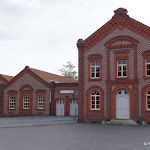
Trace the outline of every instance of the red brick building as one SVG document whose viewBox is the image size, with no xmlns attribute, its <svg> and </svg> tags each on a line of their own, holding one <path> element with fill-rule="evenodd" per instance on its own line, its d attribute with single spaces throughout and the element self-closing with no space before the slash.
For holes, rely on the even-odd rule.
<svg viewBox="0 0 150 150">
<path fill-rule="evenodd" d="M 0 116 L 20 116 L 41 115 L 45 115 L 72 116 L 77 116 L 78 114 L 78 84 L 76 80 L 69 78 L 53 74 L 39 70 L 34 69 L 27 66 L 21 71 L 21 72 L 14 77 L 10 76 L 2 75 L 0 75 Z"/>
<path fill-rule="evenodd" d="M 114 11 L 114 16 L 105 24 L 85 40 L 79 39 L 77 43 L 79 54 L 79 82 L 78 80 L 79 109 L 78 122 L 90 122 L 94 121 L 98 122 L 105 121 L 113 119 L 129 119 L 137 121 L 145 121 L 150 124 L 150 27 L 147 26 L 133 19 L 127 14 L 127 9 L 120 8 Z"/>
</svg>

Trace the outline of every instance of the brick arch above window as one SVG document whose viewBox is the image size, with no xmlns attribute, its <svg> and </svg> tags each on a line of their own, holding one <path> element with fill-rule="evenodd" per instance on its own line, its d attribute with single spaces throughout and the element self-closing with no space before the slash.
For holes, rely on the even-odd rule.
<svg viewBox="0 0 150 150">
<path fill-rule="evenodd" d="M 143 52 L 142 55 L 143 56 L 150 56 L 150 50 L 147 50 Z"/>
<path fill-rule="evenodd" d="M 46 94 L 46 90 L 43 89 L 39 89 L 34 92 L 37 94 Z"/>
<path fill-rule="evenodd" d="M 17 91 L 15 90 L 11 90 L 6 93 L 8 94 L 17 94 Z"/>
<path fill-rule="evenodd" d="M 124 35 L 120 36 L 118 36 L 114 37 L 105 43 L 105 46 L 110 49 L 114 49 L 127 48 L 132 48 L 138 45 L 139 42 L 135 39 L 132 37 Z"/>
<path fill-rule="evenodd" d="M 98 54 L 92 54 L 88 56 L 88 60 L 89 60 L 102 59 L 102 55 Z"/>
<path fill-rule="evenodd" d="M 116 86 L 113 90 L 112 92 L 113 94 L 114 99 L 116 95 L 116 93 L 120 90 L 126 90 L 129 94 L 130 96 L 132 94 L 132 90 L 126 85 L 118 85 L 120 86 Z"/>
<path fill-rule="evenodd" d="M 30 85 L 26 84 L 27 85 L 23 85 L 19 90 L 20 92 L 25 94 L 29 94 L 33 92 L 33 89 Z"/>
</svg>

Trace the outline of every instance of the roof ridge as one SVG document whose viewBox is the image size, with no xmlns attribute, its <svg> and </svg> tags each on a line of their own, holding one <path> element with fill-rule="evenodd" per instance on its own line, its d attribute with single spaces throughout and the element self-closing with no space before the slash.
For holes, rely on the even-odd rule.
<svg viewBox="0 0 150 150">
<path fill-rule="evenodd" d="M 65 76 L 59 75 L 45 71 L 33 68 L 29 68 L 32 70 L 32 69 L 35 70 L 39 71 L 53 75 L 66 78 L 75 80 L 76 79 L 70 78 Z M 53 79 L 52 78 L 52 80 L 53 80 Z"/>
<path fill-rule="evenodd" d="M 0 74 L 0 75 L 4 76 L 15 77 L 13 76 L 4 74 Z"/>
</svg>

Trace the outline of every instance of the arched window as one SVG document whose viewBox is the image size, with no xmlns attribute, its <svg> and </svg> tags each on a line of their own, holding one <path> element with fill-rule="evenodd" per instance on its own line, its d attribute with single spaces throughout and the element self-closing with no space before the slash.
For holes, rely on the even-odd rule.
<svg viewBox="0 0 150 150">
<path fill-rule="evenodd" d="M 146 106 L 147 110 L 150 110 L 150 90 L 148 90 L 146 94 Z"/>
<path fill-rule="evenodd" d="M 95 90 L 91 92 L 91 110 L 100 110 L 100 95 L 98 91 Z"/>
</svg>

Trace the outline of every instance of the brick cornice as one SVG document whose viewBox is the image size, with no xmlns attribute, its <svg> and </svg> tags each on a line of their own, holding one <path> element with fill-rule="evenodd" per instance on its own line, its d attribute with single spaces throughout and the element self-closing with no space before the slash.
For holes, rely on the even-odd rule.
<svg viewBox="0 0 150 150">
<path fill-rule="evenodd" d="M 142 55 L 143 56 L 150 56 L 150 50 L 147 50 L 143 52 Z"/>
<path fill-rule="evenodd" d="M 150 27 L 147 26 L 131 18 L 125 13 L 119 12 L 120 13 L 115 13 L 115 14 L 110 21 L 109 21 L 100 28 L 90 36 L 86 39 L 84 41 L 84 50 L 88 50 L 89 49 L 95 45 L 105 37 L 113 31 L 118 28 L 120 30 L 126 28 L 148 39 L 150 39 Z"/>
<path fill-rule="evenodd" d="M 15 90 L 11 90 L 6 93 L 8 94 L 17 94 L 17 91 Z"/>
<path fill-rule="evenodd" d="M 34 92 L 37 94 L 46 94 L 46 90 L 40 89 L 39 89 Z"/>
<path fill-rule="evenodd" d="M 115 80 L 106 80 L 105 82 L 108 84 L 136 84 L 140 81 L 138 79 L 136 80 L 131 80 L 119 78 Z"/>
<path fill-rule="evenodd" d="M 98 59 L 102 59 L 102 55 L 98 54 L 92 54 L 88 56 L 88 60 L 92 60 L 95 59 L 93 60 Z"/>
</svg>

